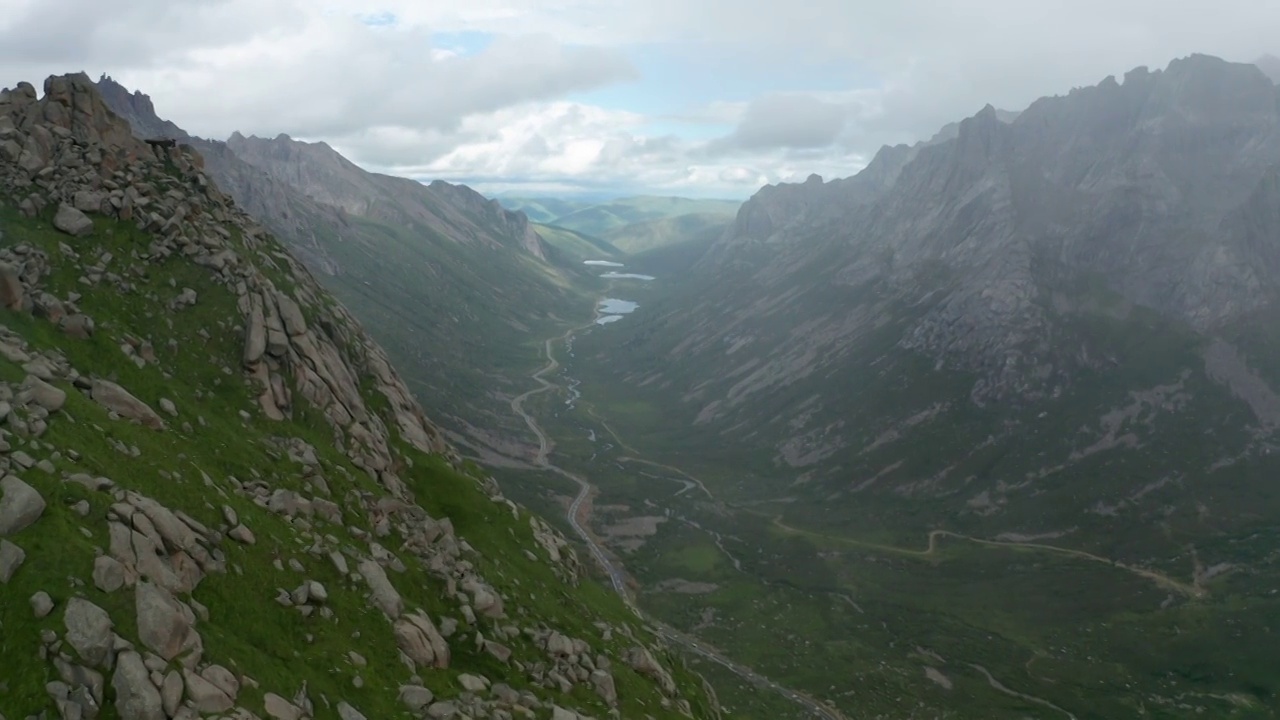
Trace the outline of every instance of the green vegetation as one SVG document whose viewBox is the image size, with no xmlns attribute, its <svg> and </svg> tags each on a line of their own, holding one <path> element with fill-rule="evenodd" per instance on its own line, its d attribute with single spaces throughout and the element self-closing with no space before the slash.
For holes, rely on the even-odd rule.
<svg viewBox="0 0 1280 720">
<path fill-rule="evenodd" d="M 603 236 L 607 241 L 622 251 L 633 255 L 690 241 L 703 236 L 718 237 L 732 223 L 732 214 L 718 213 L 691 213 L 631 223 L 609 231 Z"/>
<path fill-rule="evenodd" d="M 543 240 L 561 252 L 569 259 L 577 263 L 587 260 L 614 260 L 626 255 L 623 251 L 606 241 L 555 225 L 534 224 L 534 228 Z"/>
<path fill-rule="evenodd" d="M 680 221 L 688 225 L 706 225 L 712 216 L 731 219 L 742 203 L 731 200 L 646 196 L 638 196 L 595 203 L 541 199 L 501 198 L 500 202 L 509 209 L 523 211 L 535 222 L 559 227 L 597 238 L 609 239 L 609 234 L 631 225 L 680 216 L 698 215 L 701 219 Z M 662 231 L 663 237 L 675 237 L 673 229 Z M 622 248 L 628 252 L 635 250 Z"/>
<path fill-rule="evenodd" d="M 1272 524 L 1280 498 L 1267 490 L 1279 464 L 1263 454 L 1223 465 L 1249 447 L 1251 414 L 1243 402 L 1205 373 L 1200 337 L 1152 313 L 1126 306 L 1095 283 L 1066 288 L 1073 310 L 1059 316 L 1062 347 L 1085 347 L 1101 362 L 1079 368 L 1069 391 L 1025 407 L 978 407 L 967 401 L 975 378 L 896 347 L 902 329 L 928 307 L 881 309 L 892 320 L 863 335 L 834 370 L 801 377 L 737 409 L 732 431 L 695 421 L 707 402 L 739 379 L 674 353 L 686 288 L 659 281 L 628 296 L 642 307 L 623 322 L 580 332 L 561 378 L 581 380 L 576 410 L 550 395 L 531 406 L 557 441 L 556 463 L 589 476 L 602 492 L 595 500 L 597 531 L 638 515 L 667 517 L 636 549 L 615 548 L 644 589 L 639 600 L 648 612 L 721 648 L 729 656 L 780 683 L 836 702 L 850 717 L 1272 717 L 1280 702 L 1280 645 L 1272 641 L 1280 614 L 1280 539 Z M 832 378 L 853 391 L 845 405 L 814 409 L 808 428 L 845 420 L 850 441 L 811 466 L 790 467 L 778 454 L 789 433 L 784 410 L 832 393 Z M 703 481 L 715 498 L 684 488 L 679 474 L 625 460 L 628 456 L 673 466 Z M 865 290 L 831 290 L 818 300 L 849 313 L 863 301 Z M 1269 337 L 1245 328 L 1234 340 L 1251 356 L 1264 358 Z M 927 537 L 935 528 L 972 538 L 1012 538 L 988 545 L 949 535 Z M 737 329 L 763 338 L 786 337 L 756 324 Z M 1195 573 L 1216 565 L 1220 576 L 1204 581 Z M 945 408 L 907 424 L 936 403 Z M 666 582 L 694 583 L 683 591 Z"/>
<path fill-rule="evenodd" d="M 0 707 L 10 718 L 41 714 L 50 706 L 45 684 L 59 678 L 51 663 L 37 659 L 41 631 L 64 632 L 61 609 L 71 596 L 83 596 L 109 612 L 120 635 L 137 639 L 132 592 L 102 592 L 87 581 L 95 559 L 108 545 L 106 517 L 114 498 L 63 479 L 76 472 L 109 478 L 121 489 L 139 492 L 214 529 L 223 525 L 222 506 L 227 505 L 258 537 L 252 546 L 224 540 L 227 574 L 210 573 L 189 598 L 209 609 L 197 625 L 208 658 L 257 681 L 241 693 L 240 703 L 260 712 L 263 693 L 291 696 L 305 685 L 320 718 L 337 718 L 336 702 L 346 700 L 372 718 L 408 717 L 395 694 L 413 673 L 401 664 L 388 620 L 368 602 L 365 585 L 338 573 L 326 555 L 309 552 L 306 530 L 361 545 L 354 533 L 372 533 L 372 521 L 350 499 L 383 490 L 336 447 L 329 424 L 302 401 L 289 421 L 273 422 L 262 417 L 240 369 L 244 334 L 234 292 L 182 256 L 140 263 L 152 239 L 129 224 L 99 219 L 93 237 L 73 240 L 49 228 L 49 216 L 24 220 L 11 207 L 0 207 L 3 246 L 25 245 L 47 253 L 52 269 L 41 284 L 56 297 L 80 296 L 75 304 L 96 320 L 98 331 L 88 340 L 70 338 L 47 321 L 22 312 L 0 310 L 0 322 L 28 343 L 28 352 L 60 356 L 83 374 L 113 379 L 154 408 L 171 399 L 178 411 L 162 432 L 108 416 L 107 411 L 67 382 L 56 383 L 68 394 L 65 407 L 53 415 L 42 437 L 10 435 L 14 448 L 54 462 L 54 474 L 35 469 L 20 473 L 49 502 L 41 520 L 10 538 L 26 551 L 27 559 L 0 595 L 0 653 L 7 659 L 0 677 Z M 465 557 L 508 601 L 513 623 L 554 627 L 617 659 L 632 642 L 616 631 L 606 640 L 599 623 L 647 636 L 625 606 L 603 586 L 564 584 L 532 535 L 529 514 L 490 500 L 480 478 L 396 440 L 396 449 L 406 462 L 400 476 L 430 516 L 450 519 L 457 534 L 476 550 Z M 316 493 L 313 479 L 280 448 L 287 437 L 313 446 L 331 498 L 345 504 L 340 524 L 319 518 L 289 523 L 237 489 L 242 482 L 261 481 L 271 488 Z M 453 637 L 449 669 L 421 671 L 423 683 L 443 698 L 457 695 L 459 672 L 477 673 L 546 696 L 525 674 L 501 663 L 462 634 Z M 414 560 L 392 579 L 410 608 L 423 608 L 436 618 L 457 613 L 439 578 Z M 618 662 L 613 665 L 622 717 L 672 717 L 651 681 Z M 279 588 L 292 589 L 308 578 L 325 584 L 331 616 L 308 616 L 273 602 Z M 66 245 L 87 260 L 112 254 L 108 269 L 129 277 L 130 291 L 81 281 L 82 269 L 62 255 Z M 662 656 L 701 718 L 708 713 L 698 679 L 673 656 Z M 609 708 L 582 685 L 560 701 L 604 717 Z M 129 336 L 155 347 L 155 360 L 138 366 L 120 347 Z M 57 609 L 45 619 L 35 619 L 27 599 L 39 590 L 50 593 Z M 195 289 L 199 299 L 194 306 L 171 312 L 164 304 L 183 288 Z M 517 658 L 531 660 L 543 654 L 523 635 L 508 640 Z M 0 359 L 0 378 L 17 384 L 28 374 L 15 361 Z M 436 301 L 435 288 L 447 278 L 419 278 L 424 307 Z M 415 252 L 409 238 L 389 237 L 383 251 Z M 236 250 L 268 269 L 269 254 L 255 254 L 236 241 Z M 353 245 L 348 263 L 373 256 L 370 248 Z M 398 554 L 404 539 L 393 533 L 379 542 Z M 488 314 L 486 307 L 461 305 L 471 320 Z M 448 370 L 437 365 L 417 369 L 419 379 Z M 360 652 L 368 666 L 353 665 L 347 651 Z M 384 407 L 383 399 L 364 393 L 370 407 Z M 120 717 L 109 703 L 100 717 L 110 720 Z M 83 500 L 90 508 L 84 518 L 72 507 Z M 417 323 L 425 341 L 441 338 Z M 485 635 L 494 636 L 495 625 L 483 620 Z M 397 265 L 380 254 L 381 267 Z M 390 273 L 387 282 L 409 282 Z"/>
</svg>

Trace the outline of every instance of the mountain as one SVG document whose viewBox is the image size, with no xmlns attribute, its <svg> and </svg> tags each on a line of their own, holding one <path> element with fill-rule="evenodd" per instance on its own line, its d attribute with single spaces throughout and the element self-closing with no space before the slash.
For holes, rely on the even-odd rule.
<svg viewBox="0 0 1280 720">
<path fill-rule="evenodd" d="M 592 285 L 574 255 L 547 245 L 522 213 L 508 211 L 470 189 L 438 181 L 429 184 L 366 172 L 323 143 L 304 143 L 282 135 L 269 139 L 233 134 L 227 142 L 200 140 L 158 117 L 148 96 L 128 91 L 105 75 L 96 85 L 109 105 L 145 137 L 175 137 L 191 144 L 205 157 L 210 176 L 250 213 L 280 237 L 361 320 L 406 373 L 410 387 L 444 425 L 452 438 L 478 455 L 511 454 L 513 435 L 523 440 L 524 426 L 512 423 L 507 405 L 527 367 L 535 364 L 541 331 L 582 314 Z"/>
<path fill-rule="evenodd" d="M 3 422 L 0 491 L 0 648 L 5 656 L 0 705 L 9 717 L 112 718 L 302 718 L 718 717 L 714 699 L 616 596 L 594 583 L 579 583 L 582 569 L 564 538 L 509 499 L 492 480 L 459 459 L 371 336 L 286 248 L 221 191 L 192 145 L 145 144 L 104 102 L 93 83 L 83 74 L 48 78 L 42 99 L 28 83 L 0 92 L 0 389 Z"/>
<path fill-rule="evenodd" d="M 615 247 L 629 254 L 640 253 L 687 241 L 702 235 L 721 235 L 731 222 L 733 216 L 716 213 L 689 213 L 659 219 L 635 222 L 605 233 L 604 238 Z"/>
<path fill-rule="evenodd" d="M 1274 83 L 1280 84 L 1280 59 L 1273 55 L 1265 55 L 1254 62 Z"/>
<path fill-rule="evenodd" d="M 538 223 L 551 223 L 557 218 L 591 206 L 589 202 L 552 198 L 542 198 L 498 197 L 499 201 L 508 209 L 525 213 L 531 221 Z"/>
<path fill-rule="evenodd" d="M 605 240 L 586 235 L 558 226 L 534 223 L 534 227 L 539 236 L 549 245 L 557 249 L 567 258 L 577 262 L 588 260 L 609 260 L 618 258 L 626 254 L 622 250 Z"/>
<path fill-rule="evenodd" d="M 1274 619 L 1280 616 L 1276 477 L 1280 465 L 1280 91 L 1257 66 L 1197 55 L 1038 101 L 1014 116 L 988 107 L 926 143 L 886 148 L 856 177 L 765 187 L 681 280 L 629 295 L 640 307 L 623 322 L 574 338 L 571 372 L 589 410 L 571 429 L 598 428 L 627 449 L 610 453 L 593 444 L 580 460 L 599 477 L 602 504 L 639 503 L 637 485 L 612 468 L 642 457 L 702 480 L 707 497 L 697 503 L 644 495 L 683 520 L 655 533 L 629 563 L 649 588 L 675 578 L 711 589 L 693 598 L 647 595 L 650 610 L 711 640 L 767 675 L 813 690 L 846 688 L 831 698 L 847 711 L 886 717 L 1000 717 L 1273 716 L 1280 706 Z M 784 654 L 765 629 L 798 619 L 805 652 Z M 663 560 L 698 547 L 698 564 Z"/>
<path fill-rule="evenodd" d="M 564 228 L 590 236 L 607 239 L 610 231 L 618 231 L 630 225 L 686 215 L 716 215 L 730 218 L 742 204 L 731 200 L 647 196 L 637 196 L 591 204 L 582 202 L 545 199 L 502 198 L 501 202 L 509 209 L 525 211 L 537 222 Z"/>
</svg>

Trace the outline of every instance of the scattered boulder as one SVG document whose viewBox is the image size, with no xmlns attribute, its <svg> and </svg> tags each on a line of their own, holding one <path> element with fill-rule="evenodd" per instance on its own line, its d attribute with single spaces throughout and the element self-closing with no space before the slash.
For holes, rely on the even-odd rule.
<svg viewBox="0 0 1280 720">
<path fill-rule="evenodd" d="M 93 221 L 82 212 L 71 205 L 62 203 L 56 213 L 53 222 L 54 227 L 63 232 L 76 237 L 85 237 L 93 232 Z"/>
<path fill-rule="evenodd" d="M 8 584 L 25 559 L 25 550 L 7 540 L 0 539 L 0 583 Z"/>
<path fill-rule="evenodd" d="M 377 563 L 371 560 L 364 560 L 358 566 L 358 571 L 370 588 L 374 604 L 392 619 L 398 618 L 403 611 L 403 601 L 387 577 L 383 568 Z"/>
<path fill-rule="evenodd" d="M 450 660 L 450 650 L 446 641 L 426 614 L 418 612 L 405 615 L 394 624 L 394 632 L 399 649 L 419 667 L 430 667 L 439 669 L 448 668 Z"/>
<path fill-rule="evenodd" d="M 186 672 L 183 677 L 185 682 L 187 697 L 197 711 L 203 714 L 218 713 L 226 712 L 234 706 L 234 702 L 228 694 L 200 675 L 190 672 Z"/>
<path fill-rule="evenodd" d="M 28 375 L 21 385 L 19 397 L 32 402 L 50 412 L 59 411 L 65 404 L 67 397 L 66 392 L 33 375 Z"/>
<path fill-rule="evenodd" d="M 167 660 L 171 660 L 179 655 L 187 644 L 193 631 L 194 617 L 189 608 L 178 601 L 167 591 L 149 582 L 138 582 L 135 588 L 135 606 L 137 615 L 138 635 L 143 645 Z"/>
<path fill-rule="evenodd" d="M 614 679 L 610 673 L 601 669 L 596 669 L 590 673 L 590 679 L 595 690 L 600 697 L 608 704 L 612 707 L 617 705 L 618 698 Z"/>
<path fill-rule="evenodd" d="M 22 308 L 25 296 L 25 290 L 20 278 L 20 273 L 13 265 L 6 263 L 0 263 L 0 303 L 8 309 L 15 310 Z"/>
<path fill-rule="evenodd" d="M 301 720 L 304 715 L 303 710 L 282 697 L 274 693 L 266 693 L 264 697 L 264 709 L 266 714 L 275 720 Z"/>
<path fill-rule="evenodd" d="M 113 643 L 113 624 L 107 612 L 99 606 L 81 598 L 73 597 L 68 601 L 64 613 L 64 622 L 66 629 L 66 640 L 88 665 L 98 667 L 106 665 Z"/>
<path fill-rule="evenodd" d="M 172 717 L 176 714 L 184 693 L 184 684 L 181 674 L 175 670 L 171 670 L 166 675 L 161 685 L 161 692 L 162 706 L 166 715 Z"/>
<path fill-rule="evenodd" d="M 92 383 L 90 394 L 92 399 L 107 409 L 123 417 L 136 421 L 149 428 L 156 430 L 163 430 L 166 424 L 152 408 L 119 385 L 110 381 L 95 379 Z"/>
<path fill-rule="evenodd" d="M 36 522 L 42 515 L 46 507 L 46 502 L 36 490 L 16 476 L 10 475 L 0 479 L 0 537 L 14 535 Z"/>
<path fill-rule="evenodd" d="M 95 587 L 104 592 L 109 593 L 115 592 L 124 586 L 126 579 L 125 568 L 119 561 L 112 557 L 103 555 L 95 559 L 92 573 L 92 577 Z"/>
<path fill-rule="evenodd" d="M 256 542 L 256 538 L 250 529 L 243 525 L 237 525 L 228 532 L 228 536 L 240 543 L 253 546 Z"/>
<path fill-rule="evenodd" d="M 482 692 L 488 688 L 490 684 L 489 680 L 481 676 L 467 673 L 464 673 L 458 676 L 457 680 L 460 686 L 466 691 L 474 693 L 478 693 Z"/>
<path fill-rule="evenodd" d="M 40 618 L 47 617 L 52 611 L 54 607 L 54 603 L 51 597 L 45 591 L 37 591 L 29 600 L 31 606 L 35 617 Z"/>
<path fill-rule="evenodd" d="M 433 693 L 427 688 L 417 685 L 406 685 L 400 687 L 399 696 L 399 701 L 409 709 L 411 713 L 418 714 L 431 704 L 434 699 Z"/>
<path fill-rule="evenodd" d="M 341 720 L 367 720 L 366 716 L 344 701 L 338 703 L 337 708 L 338 713 Z"/>
<path fill-rule="evenodd" d="M 166 720 L 160 692 L 152 682 L 149 671 L 138 653 L 128 649 L 118 656 L 112 682 L 116 697 L 116 710 L 119 716 L 131 720 Z"/>
</svg>

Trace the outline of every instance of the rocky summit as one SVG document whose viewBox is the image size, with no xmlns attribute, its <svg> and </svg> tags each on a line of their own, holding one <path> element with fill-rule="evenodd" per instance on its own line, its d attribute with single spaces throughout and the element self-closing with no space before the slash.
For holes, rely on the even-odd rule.
<svg viewBox="0 0 1280 720">
<path fill-rule="evenodd" d="M 0 717 L 84 719 L 303 718 L 663 718 L 719 716 L 714 696 L 617 597 L 579 579 L 582 567 L 561 534 L 504 496 L 495 482 L 456 454 L 408 391 L 383 350 L 291 254 L 220 189 L 191 145 L 138 138 L 83 74 L 48 78 L 41 94 L 26 82 L 0 92 L 0 471 Z"/>
</svg>

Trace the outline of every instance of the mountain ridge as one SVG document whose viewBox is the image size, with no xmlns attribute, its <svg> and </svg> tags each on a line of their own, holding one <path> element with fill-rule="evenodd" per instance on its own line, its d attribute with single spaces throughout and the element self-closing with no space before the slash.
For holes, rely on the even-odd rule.
<svg viewBox="0 0 1280 720">
<path fill-rule="evenodd" d="M 130 92 L 105 76 L 98 84 L 106 100 L 149 133 L 174 134 L 203 153 L 212 175 L 244 207 L 281 237 L 363 321 L 406 371 L 416 393 L 442 418 L 451 437 L 477 455 L 514 453 L 513 446 L 524 439 L 522 426 L 512 422 L 506 407 L 527 366 L 538 362 L 530 330 L 550 327 L 584 311 L 579 285 L 591 285 L 579 265 L 566 259 L 563 252 L 544 243 L 523 214 L 506 210 L 470 189 L 438 181 L 429 184 L 366 172 L 325 144 L 302 143 L 282 134 L 270 140 L 234 134 L 227 143 L 197 139 L 158 117 L 148 96 Z"/>
<path fill-rule="evenodd" d="M 766 663 L 773 658 L 763 628 L 801 607 L 828 620 L 799 635 L 814 666 L 841 670 L 792 676 L 823 688 L 858 670 L 859 684 L 841 696 L 843 709 L 892 714 L 919 699 L 923 716 L 1016 717 L 1042 710 L 998 706 L 989 678 L 1078 717 L 1122 717 L 1158 706 L 1170 716 L 1248 717 L 1275 711 L 1280 687 L 1266 675 L 1275 655 L 1261 636 L 1277 613 L 1272 478 L 1276 470 L 1280 287 L 1280 90 L 1256 67 L 1198 55 L 1036 101 L 1009 120 L 990 106 L 959 123 L 951 139 L 883 149 L 859 176 L 765 187 L 738 212 L 734 225 L 680 279 L 629 295 L 640 306 L 622 322 L 574 338 L 571 373 L 591 414 L 561 421 L 566 436 L 589 429 L 629 443 L 625 458 L 601 445 L 584 446 L 578 462 L 600 475 L 603 503 L 664 502 L 685 524 L 656 530 L 632 564 L 650 586 L 677 579 L 709 588 L 695 599 L 649 595 L 655 613 Z M 698 478 L 716 498 L 715 508 L 643 494 L 615 465 L 637 458 Z M 665 557 L 698 546 L 707 558 L 696 572 Z M 1173 584 L 1136 586 L 1127 568 L 1162 572 Z M 965 674 L 983 668 L 966 686 L 937 681 Z M 792 657 L 763 667 L 786 678 Z M 1234 622 L 1254 630 L 1232 635 Z"/>
</svg>

